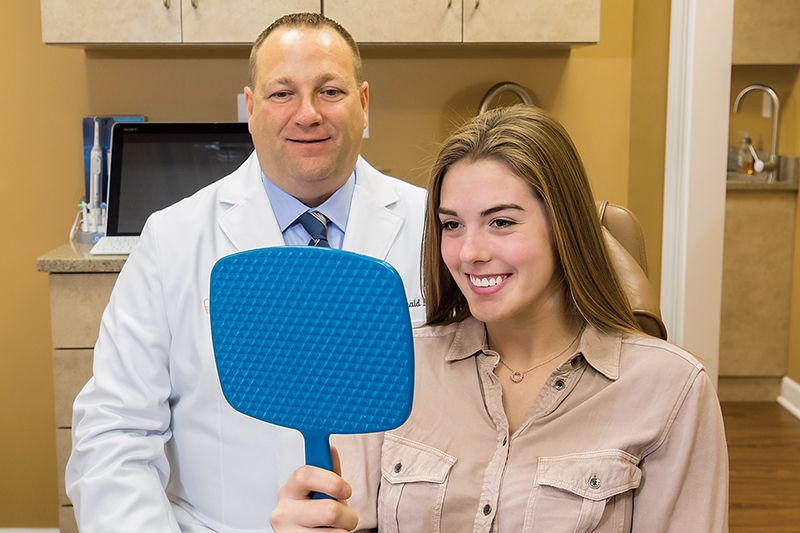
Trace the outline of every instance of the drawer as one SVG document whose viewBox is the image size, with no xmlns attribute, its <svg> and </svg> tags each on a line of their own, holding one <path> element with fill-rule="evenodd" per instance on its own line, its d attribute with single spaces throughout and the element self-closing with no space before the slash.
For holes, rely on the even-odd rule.
<svg viewBox="0 0 800 533">
<path fill-rule="evenodd" d="M 117 273 L 80 273 L 76 274 L 49 274 L 50 289 L 51 319 L 53 348 L 92 348 L 96 341 L 99 329 L 100 319 L 110 297 L 111 291 L 118 275 Z"/>
<path fill-rule="evenodd" d="M 78 533 L 78 528 L 74 516 L 73 506 L 69 505 L 62 505 L 59 510 L 59 519 L 60 533 Z"/>
<path fill-rule="evenodd" d="M 92 375 L 92 369 L 93 351 L 84 349 L 76 350 L 57 349 L 53 351 L 53 373 L 55 420 L 57 428 L 69 428 L 71 424 L 73 403 L 76 396 Z"/>
<path fill-rule="evenodd" d="M 57 476 L 58 481 L 59 505 L 70 505 L 70 513 L 72 509 L 71 502 L 66 495 L 64 478 L 65 476 L 65 468 L 71 452 L 71 428 L 56 429 Z"/>
</svg>

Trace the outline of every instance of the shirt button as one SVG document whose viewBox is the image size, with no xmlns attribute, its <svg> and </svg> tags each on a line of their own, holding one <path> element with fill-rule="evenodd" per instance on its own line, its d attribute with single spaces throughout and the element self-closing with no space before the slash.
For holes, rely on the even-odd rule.
<svg viewBox="0 0 800 533">
<path fill-rule="evenodd" d="M 562 379 L 557 379 L 554 384 L 555 389 L 559 391 L 563 390 L 565 388 L 566 384 L 564 380 Z"/>
<path fill-rule="evenodd" d="M 483 508 L 483 514 L 487 516 L 492 513 L 492 508 L 490 504 L 486 504 Z"/>
<path fill-rule="evenodd" d="M 589 486 L 593 489 L 599 489 L 601 485 L 601 481 L 600 480 L 596 475 L 594 475 L 590 478 L 589 482 Z"/>
<path fill-rule="evenodd" d="M 402 463 L 398 462 L 394 467 L 394 471 L 395 473 L 399 473 L 401 471 L 402 467 Z"/>
</svg>

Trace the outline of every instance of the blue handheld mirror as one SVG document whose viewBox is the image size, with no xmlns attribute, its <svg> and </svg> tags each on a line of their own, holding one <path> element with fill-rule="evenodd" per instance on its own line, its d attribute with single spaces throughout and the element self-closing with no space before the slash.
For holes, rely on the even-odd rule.
<svg viewBox="0 0 800 533">
<path fill-rule="evenodd" d="M 329 435 L 385 431 L 396 428 L 406 420 L 410 412 L 413 393 L 413 347 L 410 319 L 401 278 L 387 262 L 348 252 L 316 247 L 284 246 L 237 253 L 220 259 L 212 269 L 210 287 L 210 317 L 213 346 L 223 395 L 234 409 L 253 418 L 300 431 L 305 439 L 306 463 L 331 470 Z"/>
</svg>

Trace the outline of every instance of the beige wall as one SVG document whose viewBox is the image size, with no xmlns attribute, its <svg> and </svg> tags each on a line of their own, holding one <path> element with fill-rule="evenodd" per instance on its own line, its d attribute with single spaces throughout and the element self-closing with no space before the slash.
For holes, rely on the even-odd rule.
<svg viewBox="0 0 800 533">
<path fill-rule="evenodd" d="M 666 120 L 669 42 L 670 0 L 637 0 L 635 4 L 631 100 L 629 179 L 629 196 L 628 207 L 634 211 L 640 220 L 645 237 L 649 264 L 649 277 L 655 285 L 655 294 L 660 294 L 661 251 L 662 237 L 664 158 L 664 150 L 666 139 Z"/>
<path fill-rule="evenodd" d="M 740 90 L 751 83 L 762 83 L 774 87 L 781 101 L 779 144 L 779 153 L 786 155 L 800 156 L 800 65 L 738 65 L 732 67 L 731 90 L 731 104 Z M 770 150 L 771 134 L 771 118 L 762 118 L 761 113 L 762 98 L 760 93 L 750 93 L 742 100 L 739 113 L 731 113 L 729 136 L 729 145 L 738 146 L 743 131 L 748 132 L 757 148 L 766 151 Z M 797 210 L 795 226 L 795 238 L 792 287 L 792 300 L 789 327 L 790 336 L 789 345 L 788 376 L 800 383 L 800 210 Z"/>
<path fill-rule="evenodd" d="M 0 241 L 4 247 L 0 267 L 0 335 L 2 341 L 0 383 L 0 527 L 22 526 L 43 527 L 56 525 L 57 510 L 48 299 L 46 276 L 35 272 L 34 259 L 38 254 L 65 241 L 80 192 L 81 148 L 78 133 L 78 117 L 89 110 L 83 55 L 81 50 L 45 48 L 40 42 L 38 1 L 5 3 L 0 21 L 0 64 L 3 68 L 0 89 L 0 117 L 3 123 L 0 157 L 4 167 L 0 173 L 0 192 L 6 204 L 6 214 L 0 228 Z"/>
<path fill-rule="evenodd" d="M 0 442 L 3 471 L 0 482 L 0 526 L 53 527 L 57 521 L 55 465 L 47 285 L 46 275 L 34 272 L 34 257 L 64 242 L 81 192 L 82 165 L 79 120 L 85 114 L 140 113 L 152 120 L 235 120 L 235 96 L 245 81 L 247 50 L 240 48 L 211 49 L 141 48 L 122 50 L 46 47 L 40 43 L 39 2 L 12 2 L 0 20 L 0 55 L 5 71 L 0 89 L 0 114 L 7 124 L 0 150 L 5 166 L 0 178 L 8 213 L 1 230 L 5 249 L 0 280 L 4 371 L 0 373 L 0 416 L 4 437 Z M 602 2 L 601 45 L 557 50 L 539 50 L 514 47 L 374 47 L 364 51 L 365 73 L 371 84 L 371 127 L 363 152 L 372 163 L 410 181 L 424 184 L 428 164 L 437 146 L 454 124 L 473 114 L 482 94 L 496 81 L 513 80 L 532 90 L 539 104 L 554 113 L 570 131 L 583 156 L 597 197 L 633 206 L 646 227 L 652 272 L 658 272 L 666 67 L 668 1 L 620 0 Z"/>
</svg>

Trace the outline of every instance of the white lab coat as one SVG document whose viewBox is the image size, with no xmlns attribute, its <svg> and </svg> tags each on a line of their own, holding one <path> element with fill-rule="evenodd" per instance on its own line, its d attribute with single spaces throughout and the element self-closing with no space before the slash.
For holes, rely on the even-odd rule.
<svg viewBox="0 0 800 533">
<path fill-rule="evenodd" d="M 238 251 L 285 244 L 261 182 L 258 161 L 255 152 L 238 170 L 192 196 L 150 217 L 137 247 L 124 266 L 104 314 L 94 354 L 94 375 L 75 400 L 73 418 L 73 451 L 67 467 L 66 484 L 82 532 L 270 532 L 269 516 L 277 501 L 277 489 L 304 460 L 303 440 L 299 433 L 263 423 L 235 412 L 222 397 L 213 356 L 209 325 L 208 302 L 210 270 L 217 259 Z M 357 178 L 343 248 L 389 261 L 403 277 L 414 325 L 424 321 L 419 272 L 425 193 L 422 189 L 381 174 L 359 156 L 356 167 Z"/>
</svg>

